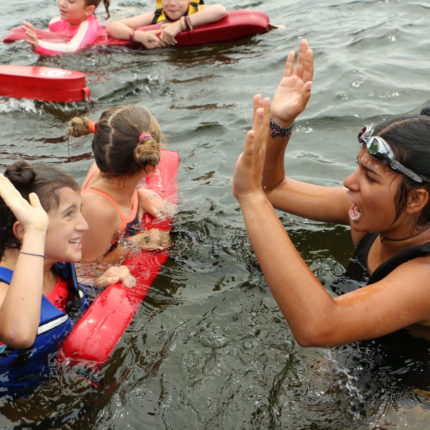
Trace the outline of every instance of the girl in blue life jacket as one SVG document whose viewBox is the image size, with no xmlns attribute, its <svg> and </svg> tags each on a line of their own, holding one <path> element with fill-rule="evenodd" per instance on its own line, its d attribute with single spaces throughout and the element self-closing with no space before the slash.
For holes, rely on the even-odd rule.
<svg viewBox="0 0 430 430">
<path fill-rule="evenodd" d="M 196 27 L 218 21 L 226 15 L 226 9 L 222 4 L 204 5 L 202 0 L 198 0 L 194 2 L 190 0 L 157 0 L 155 11 L 147 12 L 134 17 L 116 21 L 107 24 L 106 29 L 109 34 L 118 39 L 137 41 L 149 49 L 172 45 L 176 44 L 176 35 L 182 31 L 191 30 Z M 161 30 L 147 31 L 136 30 L 137 28 L 162 22 Z"/>
<path fill-rule="evenodd" d="M 59 344 L 69 332 L 72 326 L 70 315 L 79 316 L 89 303 L 84 299 L 83 286 L 78 284 L 73 264 L 81 259 L 81 238 L 88 226 L 81 213 L 80 187 L 69 175 L 51 166 L 20 161 L 8 167 L 4 175 L 0 174 L 0 366 L 1 392 L 16 396 L 30 392 L 41 382 L 41 377 L 47 374 L 49 356 L 58 349 Z M 96 286 L 103 287 L 118 281 L 130 282 L 132 278 L 126 266 L 112 267 L 96 280 Z"/>
</svg>

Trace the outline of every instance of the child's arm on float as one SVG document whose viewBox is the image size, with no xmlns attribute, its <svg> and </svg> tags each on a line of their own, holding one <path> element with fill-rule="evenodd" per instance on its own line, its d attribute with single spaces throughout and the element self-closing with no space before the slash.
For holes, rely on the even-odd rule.
<svg viewBox="0 0 430 430">
<path fill-rule="evenodd" d="M 150 25 L 154 15 L 154 12 L 148 12 L 132 18 L 130 18 L 111 22 L 106 25 L 106 30 L 112 37 L 123 40 L 129 40 L 141 43 L 143 45 L 148 49 L 152 49 L 158 47 L 165 46 L 165 43 L 160 40 L 157 35 L 161 30 L 147 31 L 136 30 L 140 27 Z"/>
<path fill-rule="evenodd" d="M 214 5 L 204 5 L 200 6 L 199 11 L 189 15 L 181 17 L 179 20 L 171 23 L 166 23 L 162 25 L 162 30 L 159 37 L 164 42 L 169 45 L 173 45 L 177 43 L 175 37 L 182 31 L 190 30 L 196 27 L 218 21 L 226 16 L 227 12 L 226 8 L 220 4 L 216 4 Z"/>
<path fill-rule="evenodd" d="M 87 47 L 91 46 L 100 35 L 100 25 L 93 16 L 81 23 L 77 32 L 70 40 L 62 42 L 50 41 L 38 39 L 37 30 L 33 26 L 33 25 L 27 22 L 22 23 L 27 35 L 27 41 L 32 47 L 33 51 L 40 55 L 53 56 L 65 53 L 70 53 L 77 52 Z M 57 19 L 55 17 L 50 23 Z"/>
<path fill-rule="evenodd" d="M 31 193 L 29 197 L 30 203 L 26 201 L 6 177 L 0 173 L 0 196 L 15 215 L 18 221 L 14 224 L 14 230 L 21 238 L 21 248 L 17 258 L 11 283 L 9 286 L 3 284 L 0 290 L 0 341 L 13 348 L 28 348 L 34 343 L 40 319 L 40 310 L 43 284 L 45 238 L 49 223 L 48 216 L 42 207 L 36 194 Z"/>
<path fill-rule="evenodd" d="M 147 213 L 153 217 L 157 219 L 162 219 L 173 216 L 176 211 L 176 205 L 172 204 L 158 195 L 155 191 L 148 189 L 142 187 L 137 190 L 138 192 L 139 203 L 138 210 L 138 218 L 141 222 L 144 214 Z"/>
</svg>

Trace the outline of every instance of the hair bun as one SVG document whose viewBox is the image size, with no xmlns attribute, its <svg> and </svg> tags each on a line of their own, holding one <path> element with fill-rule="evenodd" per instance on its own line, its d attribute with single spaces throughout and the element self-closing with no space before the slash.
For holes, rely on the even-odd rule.
<svg viewBox="0 0 430 430">
<path fill-rule="evenodd" d="M 149 165 L 158 165 L 160 160 L 160 143 L 155 140 L 149 133 L 147 138 L 146 135 L 139 143 L 136 147 L 134 151 L 134 157 L 136 162 L 143 167 Z"/>
<path fill-rule="evenodd" d="M 34 181 L 36 174 L 31 165 L 24 161 L 19 161 L 7 167 L 6 172 L 5 170 L 5 175 L 17 188 L 24 187 L 31 185 Z"/>
<path fill-rule="evenodd" d="M 420 114 L 423 115 L 430 116 L 430 106 L 426 106 L 428 107 L 424 107 L 421 111 Z"/>
</svg>

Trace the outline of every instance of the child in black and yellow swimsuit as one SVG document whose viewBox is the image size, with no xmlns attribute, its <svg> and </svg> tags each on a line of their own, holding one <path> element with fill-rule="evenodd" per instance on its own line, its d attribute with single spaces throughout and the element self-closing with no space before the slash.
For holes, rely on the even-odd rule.
<svg viewBox="0 0 430 430">
<path fill-rule="evenodd" d="M 116 38 L 125 40 L 129 39 L 140 43 L 149 49 L 172 45 L 176 44 L 176 35 L 182 31 L 190 30 L 198 26 L 218 21 L 226 15 L 226 10 L 224 6 L 220 4 L 210 5 L 204 5 L 202 0 L 198 0 L 194 2 L 190 0 L 157 0 L 155 11 L 147 12 L 134 17 L 112 22 L 107 25 L 106 29 L 110 35 Z M 136 30 L 137 28 L 158 23 L 164 23 L 160 29 L 153 31 L 146 31 Z"/>
</svg>

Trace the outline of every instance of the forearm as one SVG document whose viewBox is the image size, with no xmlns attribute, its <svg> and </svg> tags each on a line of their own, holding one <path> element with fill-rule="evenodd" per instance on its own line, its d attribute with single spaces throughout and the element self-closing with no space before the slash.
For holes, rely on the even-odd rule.
<svg viewBox="0 0 430 430">
<path fill-rule="evenodd" d="M 268 199 L 262 193 L 253 196 L 249 196 L 239 200 L 250 240 L 266 279 L 274 297 L 289 324 L 294 335 L 299 342 L 304 345 L 310 345 L 316 343 L 315 338 L 324 336 L 321 330 L 328 322 L 327 318 L 336 306 L 333 300 L 321 284 L 315 277 L 299 254 L 285 231 Z"/>
<path fill-rule="evenodd" d="M 106 29 L 109 34 L 117 39 L 128 40 L 130 36 L 130 34 L 133 28 L 121 22 L 113 22 L 106 25 Z"/>
<path fill-rule="evenodd" d="M 203 7 L 197 12 L 189 16 L 192 26 L 195 27 L 213 22 L 219 21 L 221 19 L 227 14 L 227 12 L 224 6 L 219 4 L 214 5 L 207 5 Z"/>
<path fill-rule="evenodd" d="M 1 307 L 0 318 L 0 326 L 1 340 L 9 346 L 21 348 L 31 346 L 35 338 L 40 319 L 40 308 L 43 289 L 43 282 L 44 260 L 43 256 L 44 252 L 45 232 L 31 232 L 24 235 L 21 250 L 26 253 L 20 253 L 17 259 L 11 284 L 8 288 L 8 290 Z"/>
</svg>

